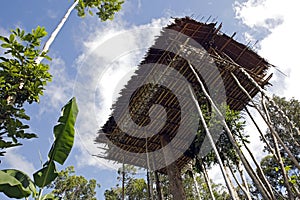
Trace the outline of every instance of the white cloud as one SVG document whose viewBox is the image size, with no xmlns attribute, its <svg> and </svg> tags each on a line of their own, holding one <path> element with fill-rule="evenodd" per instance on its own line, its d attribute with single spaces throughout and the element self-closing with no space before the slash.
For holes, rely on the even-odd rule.
<svg viewBox="0 0 300 200">
<path fill-rule="evenodd" d="M 34 167 L 34 165 L 26 159 L 26 157 L 21 155 L 18 151 L 18 147 L 14 147 L 16 148 L 8 149 L 5 155 L 5 163 L 9 168 L 13 169 L 17 169 L 24 172 L 29 175 L 33 174 L 36 170 Z"/>
<path fill-rule="evenodd" d="M 300 40 L 298 40 L 298 32 L 296 29 L 300 15 L 299 10 L 300 2 L 296 0 L 283 1 L 261 0 L 249 0 L 243 3 L 235 3 L 236 16 L 243 23 L 251 28 L 266 28 L 269 30 L 269 34 L 261 40 L 259 54 L 267 59 L 271 63 L 275 65 L 288 76 L 286 77 L 279 73 L 275 73 L 275 77 L 273 79 L 274 87 L 271 88 L 271 91 L 277 94 L 285 96 L 289 98 L 293 96 L 300 100 L 300 94 L 297 87 L 300 83 L 298 76 L 300 73 L 300 69 L 298 65 L 298 46 L 300 46 Z"/>
<path fill-rule="evenodd" d="M 274 64 L 281 71 L 288 75 L 286 77 L 273 68 L 274 69 L 269 70 L 275 74 L 271 80 L 272 86 L 268 88 L 269 93 L 273 93 L 277 95 L 284 96 L 289 98 L 294 97 L 300 100 L 300 94 L 297 87 L 300 85 L 300 80 L 298 77 L 300 73 L 300 69 L 298 65 L 298 59 L 296 53 L 298 53 L 298 47 L 300 44 L 297 31 L 295 27 L 300 16 L 298 9 L 300 5 L 300 2 L 296 0 L 281 1 L 263 0 L 249 0 L 243 3 L 235 3 L 236 18 L 243 24 L 249 27 L 249 31 L 244 34 L 252 40 L 256 37 L 261 40 L 259 44 L 258 54 L 267 59 L 272 64 Z M 250 136 L 250 140 L 251 142 L 249 146 L 254 155 L 257 160 L 260 160 L 266 154 L 262 151 L 264 145 L 259 138 L 259 134 L 256 130 L 255 126 L 247 119 L 246 131 Z M 251 109 L 251 112 L 262 131 L 265 132 L 267 127 L 263 120 L 259 115 L 258 112 Z M 255 35 L 257 36 L 252 35 L 253 31 L 261 34 Z"/>
<path fill-rule="evenodd" d="M 48 11 L 47 9 L 47 16 L 52 19 L 56 19 L 58 16 L 57 17 L 57 12 L 53 10 L 49 9 Z"/>
<path fill-rule="evenodd" d="M 94 144 L 97 132 L 106 121 L 111 113 L 110 109 L 119 92 L 130 78 L 139 63 L 143 58 L 147 48 L 151 46 L 155 38 L 155 35 L 158 35 L 161 28 L 167 24 L 169 20 L 163 18 L 152 20 L 149 24 L 138 26 L 130 26 L 127 23 L 117 19 L 108 23 L 104 26 L 100 27 L 90 23 L 88 27 L 94 27 L 94 29 L 89 31 L 89 39 L 82 44 L 83 49 L 83 53 L 78 57 L 77 62 L 78 72 L 74 90 L 74 96 L 76 96 L 80 112 L 79 113 L 77 123 L 77 131 L 76 146 L 81 150 L 80 154 L 76 156 L 79 166 L 89 165 L 107 168 L 114 168 L 118 167 L 111 162 L 101 159 L 92 157 L 91 154 L 100 154 L 99 144 Z"/>
<path fill-rule="evenodd" d="M 280 22 L 283 16 L 282 13 L 287 11 L 287 6 L 284 6 L 289 3 L 278 2 L 280 1 L 275 2 L 268 0 L 249 0 L 243 3 L 235 2 L 235 10 L 237 18 L 241 19 L 244 23 L 252 28 L 259 26 L 257 27 L 273 28 L 276 23 Z"/>
<path fill-rule="evenodd" d="M 66 67 L 64 62 L 61 58 L 57 57 L 54 55 L 50 64 L 50 72 L 53 77 L 52 76 L 52 81 L 47 84 L 46 89 L 44 92 L 44 96 L 41 97 L 41 99 L 39 109 L 39 115 L 43 114 L 43 113 L 51 111 L 55 111 L 55 112 L 59 111 L 62 106 L 71 98 L 73 90 L 74 81 L 70 79 L 66 70 Z"/>
</svg>

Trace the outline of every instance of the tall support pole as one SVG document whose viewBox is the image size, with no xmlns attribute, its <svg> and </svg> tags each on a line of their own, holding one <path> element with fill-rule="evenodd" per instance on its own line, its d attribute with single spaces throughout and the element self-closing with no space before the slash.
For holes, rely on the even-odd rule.
<svg viewBox="0 0 300 200">
<path fill-rule="evenodd" d="M 174 162 L 170 164 L 167 164 L 166 168 L 169 180 L 170 188 L 174 200 L 185 200 L 186 198 L 182 182 L 181 173 L 177 166 L 176 162 Z M 166 135 L 161 135 L 160 137 L 160 141 L 162 145 L 162 146 L 166 147 L 163 152 L 164 154 L 165 160 L 173 160 L 175 159 L 171 159 L 174 157 L 172 149 L 170 149 L 170 145 L 166 145 L 170 143 L 170 138 Z"/>
<path fill-rule="evenodd" d="M 243 184 L 240 183 L 235 173 L 234 169 L 231 169 L 233 168 L 229 165 L 228 164 L 228 169 L 229 169 L 235 181 L 240 188 L 243 192 L 245 195 L 247 200 L 251 200 L 251 196 L 249 191 L 250 190 L 246 188 L 244 183 L 245 183 L 243 179 L 242 182 L 243 180 Z M 240 177 L 241 179 L 243 178 L 241 177 Z"/>
<path fill-rule="evenodd" d="M 242 182 L 247 192 L 248 199 L 250 197 L 251 200 L 250 190 L 245 176 L 243 172 L 245 171 L 243 170 L 241 162 L 239 162 L 237 168 L 240 175 L 240 177 L 242 180 Z"/>
<path fill-rule="evenodd" d="M 249 99 L 253 104 L 255 108 L 259 113 L 267 125 L 271 132 L 276 138 L 280 144 L 284 149 L 291 159 L 292 161 L 299 170 L 300 170 L 300 165 L 295 157 L 289 149 L 284 143 L 278 134 L 274 129 L 267 119 L 266 118 L 262 112 L 253 101 L 252 98 L 242 85 L 240 83 L 233 73 L 231 73 L 231 74 L 243 92 L 247 95 Z"/>
<path fill-rule="evenodd" d="M 196 192 L 197 192 L 198 200 L 201 200 L 201 195 L 199 190 L 199 186 L 198 183 L 197 178 L 193 172 L 193 168 L 191 164 L 190 166 L 191 174 L 193 179 Z"/>
<path fill-rule="evenodd" d="M 211 199 L 214 200 L 215 200 L 215 198 L 213 192 L 213 191 L 210 180 L 208 175 L 207 170 L 204 163 L 203 163 L 201 158 L 199 158 L 201 163 L 201 165 L 203 169 L 203 171 L 204 179 L 208 188 L 210 195 Z"/>
<path fill-rule="evenodd" d="M 294 197 L 291 188 L 289 184 L 289 179 L 286 171 L 285 168 L 282 157 L 281 156 L 281 151 L 280 153 L 278 142 L 274 134 L 272 134 L 272 138 L 274 142 L 275 151 L 278 159 L 279 165 L 281 169 L 283 177 L 283 181 L 286 188 L 288 194 L 289 200 L 294 200 Z M 266 107 L 263 99 L 261 99 L 262 103 L 263 109 L 265 112 L 267 120 L 271 123 L 270 117 L 268 111 Z"/>
<path fill-rule="evenodd" d="M 275 107 L 278 112 L 282 117 L 283 120 L 292 127 L 293 131 L 295 131 L 297 135 L 300 135 L 299 129 L 293 124 L 287 116 L 277 104 L 273 101 L 271 97 L 269 97 L 263 88 L 250 76 L 248 72 L 239 66 L 235 63 L 239 68 L 238 68 L 243 74 L 247 76 L 247 77 L 256 87 L 266 98 L 271 104 L 274 108 Z"/>
<path fill-rule="evenodd" d="M 253 123 L 260 134 L 261 137 L 263 141 L 267 146 L 268 150 L 273 154 L 276 159 L 278 159 L 274 149 L 271 146 L 268 142 L 261 130 L 251 114 L 247 107 L 245 107 L 245 110 Z"/>
<path fill-rule="evenodd" d="M 160 182 L 159 176 L 157 171 L 154 172 L 155 180 L 157 195 L 157 199 L 159 200 L 163 200 L 162 192 Z"/>
<path fill-rule="evenodd" d="M 147 179 L 148 193 L 148 198 L 149 200 L 153 200 L 153 187 L 151 186 L 153 186 L 152 182 L 151 173 L 147 168 Z"/>
<path fill-rule="evenodd" d="M 190 68 L 197 79 L 197 80 L 200 85 L 201 89 L 208 100 L 216 111 L 218 116 L 222 119 L 221 122 L 223 125 L 225 130 L 228 134 L 229 139 L 240 158 L 242 162 L 247 170 L 249 175 L 255 183 L 256 184 L 264 199 L 275 199 L 274 195 L 273 195 L 269 192 L 268 191 L 256 175 L 251 166 L 244 155 L 241 151 L 239 146 L 237 144 L 222 114 L 215 104 L 206 90 L 201 80 L 191 64 L 189 63 Z"/>
<path fill-rule="evenodd" d="M 69 17 L 71 13 L 77 5 L 79 1 L 80 0 L 76 0 L 70 7 L 67 11 L 64 16 L 61 20 L 60 22 L 55 29 L 51 34 L 51 35 L 46 42 L 44 46 L 40 55 L 48 51 L 51 45 L 62 28 Z M 43 59 L 44 58 L 40 56 L 35 60 L 36 64 L 40 64 Z"/>
<path fill-rule="evenodd" d="M 123 160 L 122 171 L 122 200 L 126 199 L 125 198 L 125 165 Z"/>
<path fill-rule="evenodd" d="M 230 181 L 229 177 L 227 175 L 220 156 L 216 146 L 210 132 L 206 123 L 201 109 L 200 108 L 199 104 L 195 97 L 191 88 L 189 87 L 192 98 L 197 108 L 197 110 L 199 114 L 200 119 L 205 130 L 207 136 L 212 147 L 214 152 L 215 152 L 217 159 L 218 162 L 223 176 L 228 189 L 230 194 L 233 199 L 233 200 L 238 199 Z"/>
<path fill-rule="evenodd" d="M 147 180 L 148 190 L 148 194 L 149 200 L 153 200 L 153 187 L 151 173 L 150 161 L 148 151 L 148 141 L 146 137 L 146 149 L 147 165 Z"/>
</svg>

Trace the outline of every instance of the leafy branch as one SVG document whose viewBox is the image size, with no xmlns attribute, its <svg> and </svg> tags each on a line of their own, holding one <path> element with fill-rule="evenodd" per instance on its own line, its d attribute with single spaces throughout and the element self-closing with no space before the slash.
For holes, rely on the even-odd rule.
<svg viewBox="0 0 300 200">
<path fill-rule="evenodd" d="M 72 98 L 62 109 L 62 114 L 58 120 L 58 124 L 54 128 L 54 133 L 55 139 L 50 150 L 48 154 L 48 160 L 44 164 L 42 168 L 33 174 L 34 181 L 32 180 L 25 173 L 15 169 L 8 169 L 0 171 L 0 192 L 2 192 L 6 195 L 11 198 L 21 198 L 28 197 L 31 195 L 36 199 L 54 199 L 54 196 L 49 194 L 42 196 L 42 191 L 44 187 L 49 185 L 53 181 L 55 180 L 58 175 L 56 168 L 55 162 L 59 162 L 62 166 L 70 153 L 73 145 L 75 132 L 75 128 L 74 127 L 76 119 L 78 113 L 78 109 L 75 98 Z M 39 192 L 37 194 L 37 187 L 39 188 Z"/>
</svg>

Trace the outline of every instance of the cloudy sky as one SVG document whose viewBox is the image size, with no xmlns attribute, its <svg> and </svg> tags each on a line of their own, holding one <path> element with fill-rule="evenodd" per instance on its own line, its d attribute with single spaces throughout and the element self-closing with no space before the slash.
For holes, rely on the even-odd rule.
<svg viewBox="0 0 300 200">
<path fill-rule="evenodd" d="M 74 165 L 77 173 L 90 178 L 94 178 L 102 185 L 98 192 L 99 199 L 103 199 L 103 191 L 116 184 L 116 166 L 112 163 L 92 156 L 100 151 L 94 143 L 97 131 L 106 120 L 110 112 L 110 108 L 119 91 L 133 73 L 137 64 L 141 61 L 146 50 L 152 43 L 161 28 L 171 22 L 171 17 L 191 16 L 195 19 L 205 21 L 216 21 L 223 23 L 222 31 L 230 35 L 237 31 L 236 39 L 251 46 L 262 56 L 277 67 L 271 71 L 275 73 L 272 82 L 273 86 L 269 88 L 269 94 L 275 93 L 282 96 L 300 98 L 300 94 L 297 89 L 300 84 L 300 79 L 297 77 L 300 71 L 296 54 L 300 42 L 297 38 L 297 22 L 300 4 L 297 0 L 278 1 L 266 0 L 226 0 L 222 1 L 212 0 L 201 1 L 193 0 L 186 1 L 172 0 L 154 0 L 150 1 L 142 0 L 130 0 L 125 2 L 122 11 L 118 13 L 113 21 L 101 22 L 95 17 L 80 18 L 73 12 L 50 49 L 49 55 L 54 59 L 50 63 L 53 80 L 46 88 L 45 94 L 41 99 L 40 104 L 32 105 L 26 107 L 31 119 L 29 123 L 32 131 L 38 134 L 40 138 L 29 141 L 24 141 L 24 146 L 8 151 L 1 164 L 1 168 L 16 168 L 31 173 L 40 168 L 40 153 L 44 162 L 53 139 L 52 128 L 56 123 L 60 113 L 60 109 L 73 95 L 77 98 L 80 111 L 77 122 L 75 147 L 64 166 Z M 72 2 L 65 0 L 49 0 L 45 1 L 33 0 L 15 0 L 11 1 L 5 0 L 1 2 L 0 23 L 0 35 L 7 35 L 10 29 L 20 27 L 28 31 L 39 25 L 45 27 L 48 33 L 52 32 Z M 254 136 L 252 140 L 258 140 Z"/>
</svg>

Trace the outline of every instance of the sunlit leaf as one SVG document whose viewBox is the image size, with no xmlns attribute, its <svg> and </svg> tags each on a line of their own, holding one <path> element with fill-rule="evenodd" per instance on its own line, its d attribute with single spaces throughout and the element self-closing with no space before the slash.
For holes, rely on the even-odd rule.
<svg viewBox="0 0 300 200">
<path fill-rule="evenodd" d="M 30 196 L 31 194 L 35 195 L 36 194 L 36 190 L 33 181 L 24 173 L 18 170 L 10 169 L 6 169 L 8 170 L 1 170 L 0 173 L 0 191 L 4 193 L 6 195 L 11 198 L 22 198 Z"/>
<path fill-rule="evenodd" d="M 55 164 L 53 161 L 51 162 L 41 169 L 33 174 L 34 180 L 36 185 L 42 188 L 43 187 L 48 185 L 57 177 L 58 173 L 57 173 Z"/>
<path fill-rule="evenodd" d="M 58 121 L 59 124 L 54 127 L 54 132 L 55 140 L 49 152 L 48 156 L 51 162 L 53 160 L 61 164 L 63 164 L 67 158 L 72 148 L 74 140 L 75 130 L 74 126 L 78 112 L 78 108 L 76 103 L 76 99 L 72 98 L 62 109 L 62 114 Z"/>
</svg>

